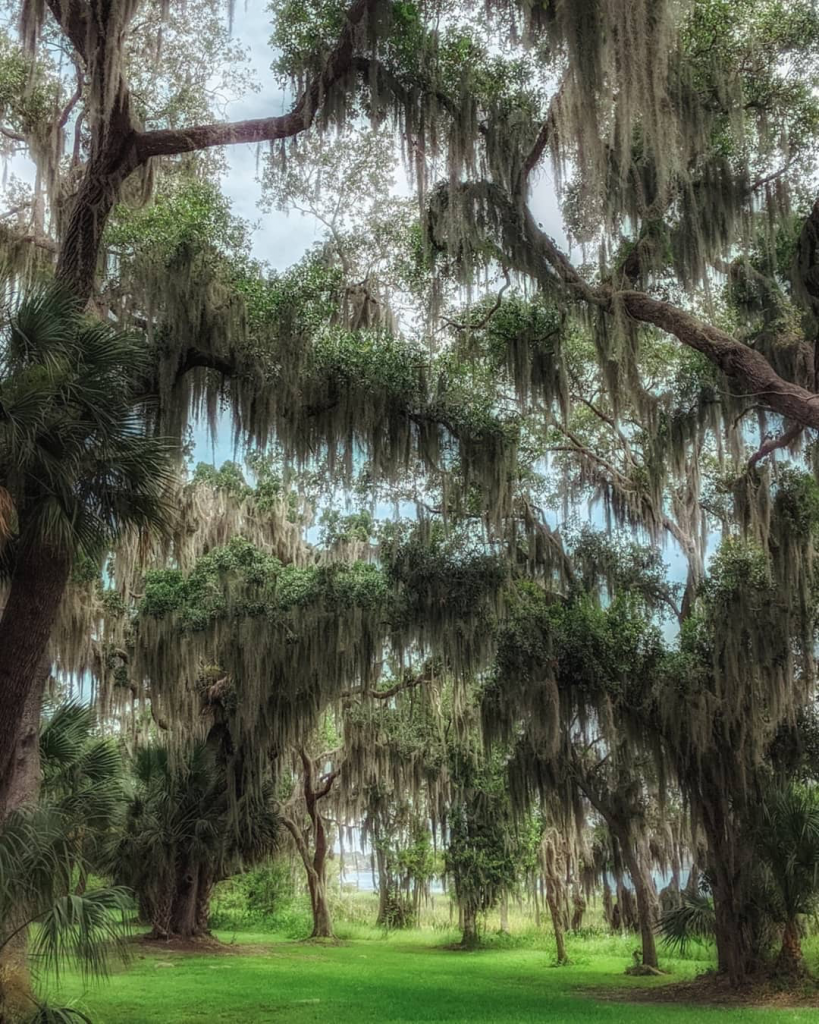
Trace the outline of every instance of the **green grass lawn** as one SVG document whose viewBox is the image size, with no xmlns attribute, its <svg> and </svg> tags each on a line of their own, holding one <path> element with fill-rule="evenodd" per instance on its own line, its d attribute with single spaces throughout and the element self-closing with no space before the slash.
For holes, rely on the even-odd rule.
<svg viewBox="0 0 819 1024">
<path fill-rule="evenodd" d="M 86 1010 L 97 1024 L 190 1024 L 202 1022 L 364 1024 L 379 1022 L 565 1022 L 613 1024 L 649 1024 L 659 1019 L 680 1024 L 717 1021 L 816 1022 L 817 1010 L 722 1009 L 606 1001 L 593 989 L 664 984 L 666 979 L 632 979 L 622 974 L 634 940 L 616 938 L 575 939 L 570 950 L 575 964 L 562 968 L 551 967 L 543 949 L 498 947 L 467 953 L 446 948 L 429 931 L 411 934 L 348 939 L 336 947 L 278 940 L 269 934 L 221 934 L 222 940 L 252 946 L 249 951 L 213 954 L 182 954 L 139 948 L 131 965 L 118 970 L 108 981 L 85 987 L 79 976 L 67 975 L 47 992 L 53 1003 L 69 1002 Z M 674 979 L 691 977 L 708 964 L 704 961 L 666 961 Z"/>
</svg>

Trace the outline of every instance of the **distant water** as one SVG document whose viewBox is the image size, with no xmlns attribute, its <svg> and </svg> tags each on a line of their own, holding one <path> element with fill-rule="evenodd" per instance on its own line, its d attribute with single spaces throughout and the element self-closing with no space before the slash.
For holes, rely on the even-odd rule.
<svg viewBox="0 0 819 1024">
<path fill-rule="evenodd" d="M 373 892 L 376 888 L 373 883 L 373 877 L 371 872 L 367 871 L 357 871 L 349 869 L 344 872 L 343 885 L 355 888 L 363 892 Z M 443 889 L 439 880 L 435 880 L 430 887 L 431 893 L 442 893 Z"/>
<path fill-rule="evenodd" d="M 343 884 L 364 892 L 374 892 L 377 888 L 373 883 L 373 877 L 371 871 L 357 871 L 349 869 L 344 872 Z M 671 880 L 671 875 L 654 871 L 653 878 L 658 892 L 666 886 Z M 431 885 L 430 889 L 431 893 L 442 893 L 443 889 L 440 881 L 436 879 Z M 680 885 L 682 889 L 686 884 L 689 872 L 687 868 L 681 871 Z M 615 888 L 614 878 L 609 876 L 610 887 Z M 631 888 L 627 876 L 625 882 L 627 888 Z"/>
</svg>

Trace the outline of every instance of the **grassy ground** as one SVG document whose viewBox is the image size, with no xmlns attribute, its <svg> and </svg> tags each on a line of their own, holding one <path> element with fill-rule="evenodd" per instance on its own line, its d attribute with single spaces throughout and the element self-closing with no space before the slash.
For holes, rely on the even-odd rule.
<svg viewBox="0 0 819 1024">
<path fill-rule="evenodd" d="M 179 954 L 156 947 L 138 947 L 133 962 L 106 981 L 86 988 L 79 977 L 70 975 L 47 987 L 52 1002 L 69 1002 L 86 1010 L 97 1024 L 212 1024 L 279 1022 L 290 1024 L 363 1024 L 387 1022 L 495 1022 L 503 1024 L 550 1021 L 574 1024 L 671 1024 L 817 1021 L 816 1009 L 715 1009 L 663 1004 L 637 1004 L 603 998 L 600 989 L 642 988 L 667 983 L 665 979 L 626 977 L 623 972 L 635 942 L 632 937 L 571 937 L 572 967 L 554 968 L 547 944 L 535 949 L 513 939 L 495 939 L 493 947 L 469 954 L 446 947 L 447 936 L 427 930 L 385 936 L 374 930 L 348 925 L 343 943 L 334 946 L 282 941 L 267 933 L 221 933 L 221 940 L 235 943 L 234 952 Z M 665 961 L 673 980 L 689 979 L 709 966 L 707 954 L 701 960 Z"/>
</svg>

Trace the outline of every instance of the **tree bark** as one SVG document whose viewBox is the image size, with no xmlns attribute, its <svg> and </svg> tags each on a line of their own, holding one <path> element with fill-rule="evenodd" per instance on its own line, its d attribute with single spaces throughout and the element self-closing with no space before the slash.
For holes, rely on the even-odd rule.
<svg viewBox="0 0 819 1024">
<path fill-rule="evenodd" d="M 0 626 L 0 704 L 4 710 L 0 718 L 0 791 L 9 799 L 13 786 L 18 740 L 27 710 L 32 714 L 31 691 L 39 686 L 51 632 L 62 600 L 69 573 L 69 559 L 44 544 L 27 546 L 19 552 Z"/>
<path fill-rule="evenodd" d="M 84 303 L 91 297 L 98 268 L 103 233 L 124 181 L 154 157 L 169 156 L 218 146 L 269 141 L 291 137 L 310 128 L 328 91 L 356 69 L 355 58 L 357 28 L 375 6 L 377 0 L 356 0 L 349 6 L 337 43 L 327 56 L 322 72 L 313 77 L 288 114 L 231 123 L 219 123 L 143 132 L 132 110 L 130 92 L 121 70 L 127 25 L 121 24 L 119 9 L 112 21 L 110 4 L 87 5 L 79 0 L 46 0 L 59 27 L 85 63 L 94 110 L 94 123 L 90 156 L 69 213 L 57 265 L 57 278 Z"/>
<path fill-rule="evenodd" d="M 386 865 L 386 856 L 382 848 L 376 847 L 376 858 L 378 881 L 378 892 L 379 898 L 376 924 L 380 926 L 387 924 L 387 916 L 389 900 L 389 880 Z"/>
<path fill-rule="evenodd" d="M 206 923 L 209 915 L 209 889 L 206 884 L 204 867 L 193 863 L 182 868 L 177 873 L 171 916 L 170 931 L 172 935 L 187 939 L 202 937 L 207 931 L 200 926 L 204 917 Z"/>
<path fill-rule="evenodd" d="M 477 916 L 475 910 L 468 902 L 461 903 L 462 919 L 462 946 L 466 948 L 474 948 L 478 944 L 477 921 Z"/>
<path fill-rule="evenodd" d="M 155 891 L 147 902 L 150 914 L 150 920 L 152 927 L 151 938 L 159 940 L 166 940 L 171 938 L 176 886 L 175 874 L 171 870 L 165 878 L 160 878 Z"/>
<path fill-rule="evenodd" d="M 487 187 L 485 182 L 468 182 L 460 184 L 459 189 L 466 200 L 482 205 L 489 203 L 498 211 L 503 227 L 503 237 L 500 242 L 510 263 L 522 272 L 550 285 L 561 282 L 576 299 L 609 314 L 615 314 L 621 310 L 636 321 L 652 324 L 675 337 L 684 345 L 701 353 L 746 395 L 762 397 L 770 409 L 804 426 L 819 428 L 819 408 L 815 391 L 781 377 L 763 354 L 721 330 L 703 322 L 674 304 L 635 290 L 612 291 L 610 287 L 594 287 L 585 280 L 548 235 L 539 228 L 531 212 L 497 185 Z M 816 280 L 814 244 L 806 258 L 802 276 L 812 273 Z M 819 200 L 809 221 L 819 217 Z"/>
<path fill-rule="evenodd" d="M 317 767 L 312 758 L 303 749 L 298 752 L 302 763 L 302 789 L 307 813 L 310 819 L 313 844 L 312 854 L 298 825 L 288 816 L 283 817 L 283 823 L 292 836 L 305 868 L 311 900 L 313 923 L 311 938 L 334 938 L 326 881 L 326 861 L 329 850 L 325 824 L 319 809 L 319 802 L 329 794 L 340 769 L 330 772 L 318 786 L 315 779 Z"/>
<path fill-rule="evenodd" d="M 35 803 L 38 799 L 40 784 L 40 761 L 39 732 L 43 695 L 51 671 L 47 659 L 43 659 L 25 703 L 12 759 L 7 773 L 2 782 L 5 788 L 0 791 L 0 822 L 9 814 L 22 806 Z"/>
<path fill-rule="evenodd" d="M 13 758 L 5 780 L 6 791 L 0 793 L 0 828 L 4 819 L 14 811 L 37 800 L 40 784 L 39 729 L 43 694 L 49 674 L 48 663 L 43 661 L 26 701 Z M 6 1020 L 15 1021 L 21 1013 L 28 1019 L 33 1008 L 31 981 L 27 958 L 27 929 L 23 929 L 0 950 L 0 1024 Z M 27 919 L 27 907 L 20 906 L 18 921 Z"/>
<path fill-rule="evenodd" d="M 213 875 L 202 865 L 200 869 L 200 873 L 196 904 L 196 922 L 197 934 L 201 936 L 210 935 L 209 921 L 210 913 L 210 903 L 215 882 Z"/>
<path fill-rule="evenodd" d="M 565 944 L 565 936 L 562 913 L 558 900 L 555 886 L 547 882 L 546 895 L 556 943 L 556 960 L 559 965 L 569 963 Z"/>
<path fill-rule="evenodd" d="M 783 929 L 781 949 L 777 961 L 777 968 L 782 974 L 797 975 L 804 973 L 805 967 L 801 942 L 801 936 L 798 922 L 795 918 L 787 921 Z"/>
<path fill-rule="evenodd" d="M 634 886 L 641 937 L 642 955 L 642 965 L 658 969 L 659 965 L 656 946 L 655 931 L 657 916 L 656 894 L 654 884 L 647 866 L 642 844 L 638 844 L 638 848 L 626 841 L 627 837 L 623 836 L 620 840 L 621 847 L 628 871 Z"/>
<path fill-rule="evenodd" d="M 707 854 L 715 916 L 715 933 L 719 971 L 726 974 L 733 986 L 740 987 L 752 971 L 754 964 L 752 933 L 747 916 L 747 896 L 744 883 L 747 854 L 738 848 L 734 816 L 728 805 L 724 788 L 715 782 L 711 786 L 701 786 L 701 819 L 707 843 Z"/>
</svg>

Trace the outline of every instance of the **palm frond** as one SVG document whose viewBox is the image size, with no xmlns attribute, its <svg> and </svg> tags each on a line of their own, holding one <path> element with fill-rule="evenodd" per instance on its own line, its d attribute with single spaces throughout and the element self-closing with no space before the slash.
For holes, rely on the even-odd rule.
<svg viewBox="0 0 819 1024">
<path fill-rule="evenodd" d="M 684 890 L 681 894 L 682 900 L 680 905 L 665 912 L 660 919 L 658 929 L 666 946 L 681 956 L 685 955 L 691 943 L 700 943 L 714 938 L 715 930 L 715 914 L 712 898 L 702 893 L 691 893 Z"/>
<path fill-rule="evenodd" d="M 86 975 L 103 976 L 107 974 L 111 954 L 116 953 L 120 959 L 127 959 L 127 948 L 124 943 L 129 916 L 134 906 L 131 891 L 118 885 L 89 891 L 81 895 L 70 893 L 55 899 L 44 912 L 37 916 L 30 955 L 44 970 L 57 976 L 66 965 L 71 965 Z"/>
<path fill-rule="evenodd" d="M 29 1020 L 28 1024 L 93 1024 L 93 1020 L 78 1008 L 67 1006 L 52 1006 L 48 1003 L 40 1002 L 33 1015 Z"/>
<path fill-rule="evenodd" d="M 72 555 L 83 553 L 96 557 L 129 530 L 165 531 L 175 511 L 168 497 L 172 485 L 171 456 L 177 447 L 150 434 L 139 412 L 141 401 L 137 390 L 148 366 L 145 342 L 87 317 L 57 285 L 33 291 L 20 302 L 0 336 L 0 484 L 15 510 L 15 527 L 28 543 L 47 543 Z"/>
</svg>

